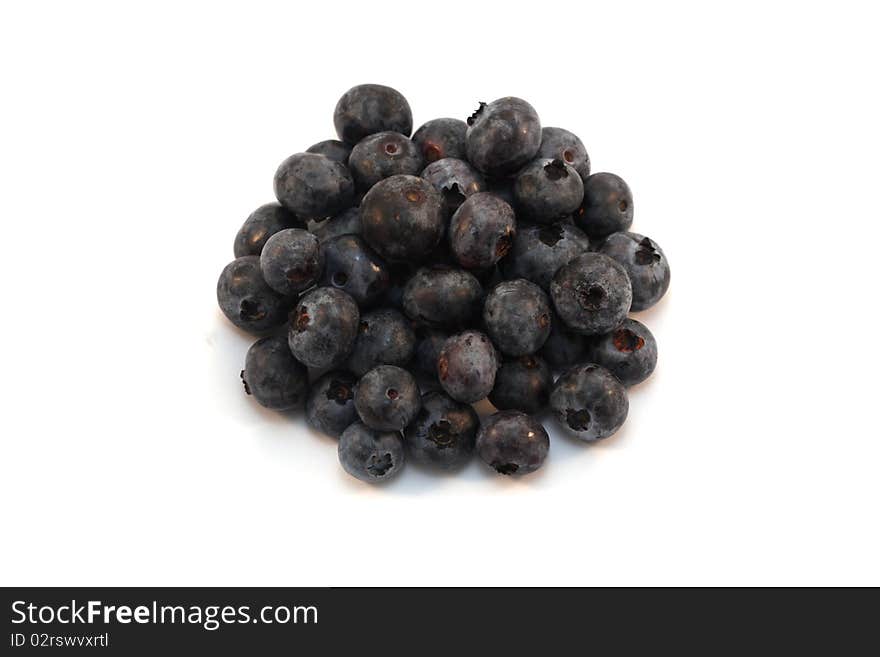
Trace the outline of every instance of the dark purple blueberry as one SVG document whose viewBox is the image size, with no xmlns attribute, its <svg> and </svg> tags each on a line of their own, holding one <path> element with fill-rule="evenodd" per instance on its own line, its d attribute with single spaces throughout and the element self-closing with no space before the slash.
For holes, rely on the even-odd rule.
<svg viewBox="0 0 880 657">
<path fill-rule="evenodd" d="M 356 338 L 360 317 L 358 307 L 353 298 L 341 290 L 329 287 L 318 287 L 307 293 L 302 297 L 291 315 L 288 339 L 291 350 L 298 360 L 313 368 L 322 369 L 341 365 L 350 354 Z"/>
<path fill-rule="evenodd" d="M 251 396 L 264 407 L 275 410 L 289 410 L 302 406 L 308 391 L 308 369 L 296 360 L 290 351 L 285 335 L 265 337 L 254 343 L 247 352 L 245 366 L 241 373 L 241 377 L 246 393 Z"/>
<path fill-rule="evenodd" d="M 505 256 L 512 246 L 516 231 L 516 218 L 510 205 L 494 194 L 483 192 L 468 197 L 461 205 L 452 217 L 449 228 L 449 242 L 452 253 L 460 265 L 468 269 L 484 269 L 492 266 Z"/>
<path fill-rule="evenodd" d="M 410 456 L 414 461 L 450 469 L 459 467 L 468 461 L 473 453 L 476 435 L 479 425 L 479 417 L 469 404 L 457 402 L 441 391 L 432 391 L 423 395 L 421 409 L 415 419 L 404 431 L 404 441 Z"/>
<path fill-rule="evenodd" d="M 325 261 L 323 275 L 320 281 L 321 285 L 337 288 L 349 294 L 361 306 L 365 307 L 378 302 L 387 291 L 390 281 L 388 266 L 358 235 L 348 234 L 331 238 L 321 245 Z"/>
<path fill-rule="evenodd" d="M 431 163 L 446 158 L 466 159 L 465 139 L 467 130 L 467 124 L 459 119 L 449 118 L 440 118 L 429 121 L 421 126 L 413 135 L 412 139 L 419 147 L 426 163 Z"/>
<path fill-rule="evenodd" d="M 234 243 L 234 254 L 236 258 L 251 255 L 259 256 L 267 240 L 276 233 L 287 228 L 304 228 L 304 223 L 278 203 L 270 203 L 262 206 L 249 215 L 236 236 Z"/>
<path fill-rule="evenodd" d="M 380 255 L 392 261 L 407 260 L 417 262 L 431 252 L 441 239 L 444 231 L 443 197 L 428 181 L 418 177 L 406 175 L 398 175 L 385 179 L 374 185 L 366 195 L 361 205 L 362 233 L 365 239 Z"/>
<path fill-rule="evenodd" d="M 389 479 L 398 473 L 405 463 L 405 451 L 400 432 L 386 432 L 374 430 L 357 421 L 344 430 L 340 436 L 338 446 L 338 455 L 340 463 L 346 472 L 359 480 L 371 483 L 375 483 Z"/>
<path fill-rule="evenodd" d="M 479 170 L 488 175 L 500 177 L 513 174 L 536 156 L 541 144 L 541 126 L 539 118 L 533 107 L 524 100 L 513 97 L 505 97 L 488 104 L 480 102 L 480 107 L 467 121 L 469 127 L 466 134 L 467 159 Z"/>
<path fill-rule="evenodd" d="M 552 327 L 551 332 L 540 351 L 540 355 L 545 359 L 554 370 L 563 370 L 586 360 L 587 352 L 587 340 L 585 336 L 568 329 L 555 312 L 552 315 Z"/>
<path fill-rule="evenodd" d="M 575 224 L 592 238 L 601 238 L 616 232 L 627 231 L 632 224 L 634 211 L 632 194 L 628 185 L 623 179 L 613 173 L 597 173 L 589 176 L 584 182 L 584 193 L 582 205 L 574 212 Z"/>
<path fill-rule="evenodd" d="M 530 473 L 538 469 L 543 463 L 549 450 L 549 437 L 546 431 L 538 421 L 522 412 L 514 410 L 497 412 L 483 421 L 476 438 L 476 450 L 480 458 L 497 472 L 504 475 L 520 475 Z"/>
<path fill-rule="evenodd" d="M 460 269 L 452 269 L 444 267 L 420 268 L 410 279 L 403 290 L 403 308 L 408 317 L 424 325 L 436 327 L 458 328 L 469 325 L 472 319 L 478 315 L 483 299 L 483 290 L 478 280 L 470 273 Z"/>
<path fill-rule="evenodd" d="M 590 341 L 590 360 L 606 368 L 620 380 L 627 387 L 635 385 L 647 379 L 654 371 L 657 361 L 657 344 L 655 338 L 645 325 L 633 319 L 626 319 L 621 325 L 609 333 L 597 336 Z"/>
<path fill-rule="evenodd" d="M 312 286 L 322 274 L 324 261 L 317 236 L 303 229 L 291 228 L 277 232 L 267 241 L 260 257 L 260 265 L 265 281 L 274 289 L 284 295 L 296 294 Z"/>
<path fill-rule="evenodd" d="M 417 340 L 413 365 L 416 372 L 430 379 L 437 379 L 437 361 L 442 347 L 449 335 L 443 331 L 427 328 L 422 328 L 417 333 Z"/>
<path fill-rule="evenodd" d="M 570 215 L 579 207 L 583 198 L 583 182 L 575 170 L 561 160 L 536 159 L 522 170 L 517 176 L 514 189 L 517 210 L 520 219 L 545 224 L 556 222 Z"/>
<path fill-rule="evenodd" d="M 626 419 L 628 412 L 628 400 L 625 388 L 617 378 L 607 370 L 599 365 L 589 363 L 572 367 L 559 377 L 551 390 L 550 405 L 559 423 L 572 435 L 582 440 L 591 442 L 609 437 L 619 429 Z"/>
<path fill-rule="evenodd" d="M 668 260 L 656 242 L 639 234 L 628 232 L 611 234 L 601 246 L 600 252 L 611 257 L 623 266 L 631 280 L 633 296 L 631 311 L 644 310 L 654 305 L 665 295 L 670 283 L 670 270 Z"/>
<path fill-rule="evenodd" d="M 499 365 L 498 356 L 494 347 L 486 335 L 477 331 L 465 331 L 447 339 L 442 348 L 437 363 L 438 377 L 443 388 L 453 399 L 465 403 L 473 403 L 486 398 L 493 388 L 497 369 Z"/>
<path fill-rule="evenodd" d="M 428 165 L 421 173 L 421 177 L 431 182 L 443 196 L 446 215 L 450 218 L 467 197 L 486 190 L 486 183 L 480 174 L 465 161 L 453 158 L 445 158 Z"/>
<path fill-rule="evenodd" d="M 500 351 L 506 355 L 516 357 L 535 353 L 545 342 L 551 331 L 551 311 L 549 299 L 544 291 L 536 285 L 524 279 L 515 279 L 502 282 L 495 286 L 486 297 L 483 310 L 483 320 L 489 335 Z"/>
<path fill-rule="evenodd" d="M 352 207 L 333 217 L 325 220 L 313 226 L 311 230 L 318 238 L 321 243 L 338 236 L 352 234 L 359 235 L 361 232 L 360 211 L 360 207 Z"/>
<path fill-rule="evenodd" d="M 348 145 L 341 141 L 335 140 L 326 140 L 315 144 L 308 148 L 306 152 L 324 155 L 330 159 L 338 162 L 344 165 L 347 165 L 352 148 Z"/>
<path fill-rule="evenodd" d="M 276 172 L 274 182 L 275 193 L 280 203 L 293 213 L 304 219 L 322 218 L 337 214 L 351 206 L 354 198 L 354 182 L 348 169 L 343 165 L 322 155 L 311 153 L 300 153 L 291 156 L 282 163 Z"/>
<path fill-rule="evenodd" d="M 408 137 L 412 133 L 413 123 L 411 108 L 405 98 L 396 90 L 386 86 L 374 84 L 361 84 L 350 89 L 339 99 L 334 112 L 334 123 L 337 134 L 344 142 L 354 145 L 370 134 L 387 131 L 398 132 Z"/>
<path fill-rule="evenodd" d="M 587 335 L 605 333 L 618 326 L 628 314 L 632 299 L 632 288 L 628 277 L 623 267 L 610 257 L 597 253 L 584 253 L 559 269 L 554 277 L 550 287 L 551 294 L 556 311 L 565 324 L 572 330 Z"/>
<path fill-rule="evenodd" d="M 419 175 L 424 166 L 424 161 L 418 147 L 407 137 L 397 132 L 381 132 L 364 138 L 352 150 L 348 165 L 359 191 L 365 192 L 378 182 L 394 175 Z"/>
<path fill-rule="evenodd" d="M 517 410 L 530 414 L 538 413 L 548 404 L 549 392 L 553 382 L 551 370 L 543 359 L 534 355 L 529 355 L 518 358 L 504 361 L 496 374 L 495 385 L 488 399 L 498 410 Z"/>
<path fill-rule="evenodd" d="M 353 374 L 343 371 L 332 371 L 325 374 L 312 385 L 306 404 L 306 419 L 309 425 L 316 430 L 337 438 L 348 427 L 359 420 L 354 403 L 354 392 L 357 380 Z"/>
<path fill-rule="evenodd" d="M 217 284 L 217 297 L 219 306 L 226 317 L 236 326 L 251 333 L 259 334 L 283 324 L 286 320 L 288 312 L 295 300 L 280 294 L 268 285 L 263 278 L 259 256 L 244 256 L 234 260 L 223 269 Z"/>
<path fill-rule="evenodd" d="M 590 158 L 583 143 L 576 135 L 565 129 L 553 127 L 543 127 L 542 132 L 542 142 L 538 154 L 538 158 L 560 159 L 576 170 L 582 180 L 586 180 L 590 173 Z"/>
<path fill-rule="evenodd" d="M 416 338 L 408 320 L 398 311 L 393 309 L 379 309 L 361 316 L 358 333 L 352 352 L 347 362 L 347 369 L 360 377 L 375 366 L 383 364 L 402 366 L 407 365 L 412 358 L 415 350 Z"/>
<path fill-rule="evenodd" d="M 510 253 L 499 264 L 506 278 L 524 278 L 540 286 L 544 291 L 549 291 L 551 281 L 558 269 L 579 255 L 589 251 L 590 243 L 586 235 L 575 227 L 561 222 L 549 225 L 519 226 Z"/>
<path fill-rule="evenodd" d="M 402 431 L 416 416 L 421 406 L 421 401 L 419 388 L 414 378 L 408 371 L 394 365 L 379 365 L 366 373 L 358 382 L 355 393 L 355 406 L 362 421 L 369 427 L 382 431 Z"/>
</svg>

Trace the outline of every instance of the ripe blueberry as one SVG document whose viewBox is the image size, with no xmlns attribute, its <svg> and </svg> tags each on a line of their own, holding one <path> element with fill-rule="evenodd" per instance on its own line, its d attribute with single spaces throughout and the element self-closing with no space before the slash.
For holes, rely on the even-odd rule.
<svg viewBox="0 0 880 657">
<path fill-rule="evenodd" d="M 463 160 L 452 158 L 445 158 L 428 165 L 421 173 L 421 177 L 432 183 L 438 191 L 442 194 L 447 218 L 451 216 L 469 196 L 485 190 L 487 185 L 481 174 Z"/>
<path fill-rule="evenodd" d="M 276 196 L 281 204 L 296 215 L 305 219 L 321 218 L 337 214 L 351 206 L 354 198 L 354 182 L 348 169 L 343 165 L 322 155 L 311 153 L 299 153 L 287 158 L 279 167 L 275 174 L 274 187 Z"/>
<path fill-rule="evenodd" d="M 308 148 L 306 152 L 324 155 L 330 159 L 347 166 L 352 147 L 341 141 L 335 140 L 326 140 L 315 144 Z"/>
<path fill-rule="evenodd" d="M 574 331 L 584 334 L 598 334 L 610 331 L 622 322 L 630 308 L 632 297 L 632 288 L 628 277 L 623 267 L 610 257 L 597 253 L 585 253 L 575 258 L 558 270 L 551 283 L 550 290 L 556 311 L 566 325 Z"/>
<path fill-rule="evenodd" d="M 516 233 L 516 219 L 512 208 L 498 196 L 487 192 L 474 194 L 466 199 L 452 217 L 449 228 L 449 244 L 456 261 L 463 267 L 470 269 L 484 269 L 492 266 L 507 254 L 511 247 Z"/>
<path fill-rule="evenodd" d="M 575 169 L 583 181 L 587 179 L 590 174 L 590 158 L 583 143 L 576 135 L 565 129 L 553 127 L 543 127 L 542 132 L 542 142 L 537 157 L 542 158 L 559 159 Z"/>
<path fill-rule="evenodd" d="M 632 319 L 626 319 L 621 325 L 609 333 L 597 336 L 590 341 L 590 360 L 606 368 L 620 380 L 627 387 L 635 385 L 647 379 L 655 369 L 657 361 L 657 343 L 651 332 L 641 323 Z"/>
<path fill-rule="evenodd" d="M 399 311 L 392 309 L 379 309 L 361 316 L 358 333 L 353 349 L 347 362 L 347 369 L 357 375 L 362 376 L 368 371 L 378 365 L 384 364 L 406 366 L 413 357 L 416 341 L 415 334 L 408 321 Z"/>
<path fill-rule="evenodd" d="M 394 132 L 380 132 L 364 138 L 352 150 L 348 165 L 358 190 L 364 193 L 382 179 L 401 174 L 419 175 L 424 166 L 424 161 L 417 145 L 404 135 Z"/>
<path fill-rule="evenodd" d="M 577 210 L 583 200 L 584 186 L 582 179 L 573 168 L 560 159 L 535 159 L 518 174 L 513 190 L 517 209 L 521 219 L 547 224 L 560 220 Z"/>
<path fill-rule="evenodd" d="M 545 342 L 551 331 L 551 312 L 549 300 L 545 292 L 535 284 L 523 279 L 516 279 L 502 282 L 495 286 L 487 296 L 483 307 L 483 320 L 490 337 L 501 352 L 509 356 L 521 356 L 535 353 Z"/>
<path fill-rule="evenodd" d="M 287 228 L 304 228 L 304 223 L 278 203 L 270 203 L 262 206 L 249 215 L 236 236 L 234 244 L 234 254 L 236 258 L 251 255 L 259 256 L 267 240 L 276 233 Z"/>
<path fill-rule="evenodd" d="M 226 317 L 239 328 L 254 333 L 261 333 L 284 323 L 288 312 L 295 301 L 277 292 L 266 283 L 263 277 L 258 256 L 244 256 L 234 260 L 223 269 L 217 283 L 217 297 L 219 306 Z"/>
<path fill-rule="evenodd" d="M 405 452 L 403 442 L 399 432 L 386 432 L 372 429 L 357 421 L 344 430 L 340 436 L 338 446 L 338 455 L 340 463 L 346 472 L 359 480 L 371 483 L 375 483 L 389 479 L 398 473 L 405 463 Z"/>
<path fill-rule="evenodd" d="M 482 103 L 467 122 L 466 145 L 467 157 L 471 164 L 484 173 L 491 176 L 505 176 L 513 174 L 535 157 L 541 145 L 541 126 L 539 117 L 533 107 L 524 100 L 513 97 L 505 97 L 488 104 Z"/>
<path fill-rule="evenodd" d="M 445 341 L 437 361 L 438 377 L 443 388 L 453 399 L 466 403 L 474 403 L 488 396 L 493 387 L 497 370 L 499 365 L 498 356 L 494 347 L 486 335 L 477 331 L 466 331 L 452 336 Z"/>
<path fill-rule="evenodd" d="M 446 158 L 455 158 L 462 159 L 466 158 L 465 138 L 467 130 L 467 124 L 459 119 L 449 118 L 440 118 L 429 121 L 420 127 L 413 135 L 412 139 L 418 145 L 426 162 L 430 163 Z"/>
<path fill-rule="evenodd" d="M 639 311 L 647 309 L 657 303 L 667 291 L 670 283 L 670 270 L 668 261 L 659 246 L 653 240 L 635 233 L 623 232 L 610 235 L 601 246 L 600 252 L 611 257 L 621 264 L 626 271 L 631 281 L 633 294 L 632 311 Z"/>
<path fill-rule="evenodd" d="M 404 431 L 404 441 L 410 456 L 415 461 L 448 469 L 459 467 L 469 460 L 473 452 L 479 421 L 477 414 L 469 404 L 457 402 L 441 391 L 432 391 L 423 395 L 421 409 L 415 419 Z"/>
<path fill-rule="evenodd" d="M 409 279 L 403 291 L 403 308 L 408 317 L 421 324 L 437 327 L 459 328 L 468 325 L 474 317 L 478 315 L 483 299 L 483 290 L 478 280 L 469 272 L 459 269 L 439 267 L 421 268 Z"/>
<path fill-rule="evenodd" d="M 312 286 L 323 271 L 324 260 L 317 237 L 305 230 L 297 228 L 290 228 L 278 232 L 268 239 L 260 257 L 260 265 L 265 281 L 274 289 L 284 295 L 296 294 Z"/>
<path fill-rule="evenodd" d="M 379 365 L 366 373 L 359 381 L 356 388 L 354 400 L 359 417 L 369 427 L 383 431 L 402 431 L 416 416 L 421 406 L 420 390 L 414 378 L 408 371 L 394 365 Z"/>
<path fill-rule="evenodd" d="M 390 280 L 387 264 L 357 235 L 348 234 L 331 238 L 321 245 L 325 263 L 323 274 L 320 280 L 321 285 L 339 289 L 349 294 L 361 306 L 366 307 L 379 301 L 388 288 Z"/>
<path fill-rule="evenodd" d="M 625 388 L 617 378 L 607 370 L 599 365 L 589 363 L 572 367 L 559 377 L 552 388 L 550 396 L 550 405 L 558 421 L 570 434 L 582 440 L 590 442 L 606 438 L 616 432 L 623 425 L 628 413 L 628 400 Z"/>
<path fill-rule="evenodd" d="M 549 436 L 541 424 L 530 416 L 516 410 L 509 410 L 496 413 L 483 421 L 476 438 L 476 450 L 482 460 L 500 474 L 509 475 L 518 475 L 530 473 L 538 469 L 544 461 L 549 450 Z"/>
<path fill-rule="evenodd" d="M 246 393 L 253 396 L 256 401 L 263 406 L 275 410 L 288 410 L 302 406 L 307 394 L 308 386 L 308 369 L 295 359 L 291 353 L 285 337 L 281 335 L 261 338 L 250 347 L 246 356 L 245 367 L 240 374 Z"/>
<path fill-rule="evenodd" d="M 322 369 L 341 365 L 350 354 L 356 337 L 360 318 L 357 304 L 349 295 L 342 291 L 331 287 L 318 287 L 307 293 L 302 297 L 291 315 L 288 339 L 291 350 L 298 360 L 313 368 Z"/>
<path fill-rule="evenodd" d="M 632 224 L 634 211 L 632 194 L 628 185 L 623 179 L 613 173 L 597 173 L 589 176 L 584 182 L 583 202 L 574 214 L 575 223 L 591 238 L 601 238 L 616 232 L 627 231 Z"/>
<path fill-rule="evenodd" d="M 503 362 L 497 372 L 494 387 L 488 399 L 498 410 L 517 410 L 530 414 L 539 413 L 548 403 L 550 389 L 553 383 L 552 373 L 547 363 L 541 357 L 529 355 Z"/>
<path fill-rule="evenodd" d="M 342 371 L 332 371 L 325 374 L 312 385 L 306 404 L 306 419 L 309 425 L 318 431 L 337 438 L 348 427 L 359 420 L 354 403 L 354 392 L 357 380 L 355 376 L 348 372 Z"/>
<path fill-rule="evenodd" d="M 501 269 L 507 279 L 524 278 L 536 284 L 546 291 L 549 291 L 550 283 L 557 270 L 580 254 L 588 252 L 590 247 L 589 240 L 585 234 L 574 226 L 563 223 L 556 223 L 551 225 L 538 225 L 522 226 L 518 228 L 510 253 L 500 263 Z"/>
<path fill-rule="evenodd" d="M 408 103 L 401 93 L 390 87 L 374 84 L 363 84 L 351 88 L 339 99 L 334 112 L 334 123 L 337 134 L 344 142 L 353 145 L 367 136 L 378 132 L 389 131 L 399 132 L 405 136 L 411 135 L 413 124 L 412 113 Z"/>
</svg>

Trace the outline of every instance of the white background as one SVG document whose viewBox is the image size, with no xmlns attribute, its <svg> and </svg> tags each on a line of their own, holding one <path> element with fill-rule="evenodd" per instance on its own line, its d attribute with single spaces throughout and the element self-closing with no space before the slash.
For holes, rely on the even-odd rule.
<svg viewBox="0 0 880 657">
<path fill-rule="evenodd" d="M 737 3 L 724 9 L 709 3 L 586 3 L 557 1 L 549 3 L 240 3 L 4 3 L 0 15 L 0 193 L 2 197 L 2 418 L 0 584 L 319 585 L 880 584 L 877 288 L 880 247 L 878 189 L 877 17 L 866 3 Z M 622 174 L 635 191 L 635 230 L 657 239 L 673 264 L 672 290 L 657 307 L 639 316 L 659 339 L 660 363 L 654 378 L 632 391 L 630 420 L 615 438 L 592 448 L 552 433 L 552 449 L 542 472 L 517 480 L 501 478 L 476 461 L 458 476 L 437 476 L 410 466 L 388 486 L 372 488 L 347 477 L 337 465 L 335 441 L 312 433 L 302 421 L 264 411 L 244 395 L 238 376 L 250 338 L 230 326 L 215 307 L 215 279 L 232 254 L 232 238 L 247 214 L 272 198 L 272 173 L 283 158 L 333 135 L 332 112 L 339 94 L 362 81 L 390 84 L 409 97 L 417 125 L 437 116 L 467 117 L 479 101 L 513 94 L 532 101 L 545 124 L 566 127 L 583 137 L 596 170 Z"/>
</svg>

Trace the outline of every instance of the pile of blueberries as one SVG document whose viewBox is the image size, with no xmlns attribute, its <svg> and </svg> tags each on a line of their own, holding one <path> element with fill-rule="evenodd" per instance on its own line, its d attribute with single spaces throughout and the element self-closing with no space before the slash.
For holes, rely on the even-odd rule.
<svg viewBox="0 0 880 657">
<path fill-rule="evenodd" d="M 333 119 L 340 140 L 323 141 L 285 160 L 274 175 L 276 202 L 260 207 L 249 216 L 235 238 L 234 259 L 221 273 L 216 290 L 220 309 L 233 324 L 261 338 L 250 347 L 241 376 L 246 392 L 268 409 L 287 410 L 305 407 L 307 421 L 314 429 L 339 438 L 337 454 L 345 471 L 371 483 L 395 476 L 407 458 L 446 469 L 460 467 L 475 453 L 499 474 L 520 475 L 538 470 L 549 450 L 549 436 L 535 415 L 549 407 L 564 430 L 587 443 L 607 438 L 620 428 L 628 414 L 627 387 L 645 380 L 655 368 L 658 348 L 650 330 L 627 314 L 654 306 L 670 286 L 670 270 L 664 253 L 653 240 L 629 231 L 633 218 L 632 192 L 622 178 L 611 173 L 590 173 L 590 160 L 582 141 L 568 130 L 542 126 L 534 107 L 511 96 L 481 105 L 466 121 L 444 118 L 428 121 L 412 135 L 413 119 L 407 99 L 390 87 L 370 84 L 350 88 L 337 103 Z M 487 398 L 499 411 L 481 420 L 470 404 Z"/>
</svg>

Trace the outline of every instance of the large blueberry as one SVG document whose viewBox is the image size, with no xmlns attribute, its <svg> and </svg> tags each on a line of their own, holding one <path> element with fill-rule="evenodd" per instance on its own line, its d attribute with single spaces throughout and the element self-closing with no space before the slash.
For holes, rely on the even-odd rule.
<svg viewBox="0 0 880 657">
<path fill-rule="evenodd" d="M 466 158 L 465 140 L 467 129 L 467 124 L 459 119 L 449 118 L 440 118 L 426 122 L 414 133 L 412 139 L 419 147 L 426 162 L 430 163 L 446 158 L 455 158 L 462 159 Z"/>
<path fill-rule="evenodd" d="M 343 291 L 329 287 L 318 287 L 307 293 L 302 297 L 291 315 L 288 339 L 291 350 L 298 360 L 311 367 L 320 369 L 338 366 L 344 362 L 351 352 L 357 333 L 360 317 L 358 307 L 354 299 Z"/>
<path fill-rule="evenodd" d="M 334 112 L 334 124 L 339 138 L 349 144 L 354 145 L 368 135 L 385 131 L 395 131 L 407 136 L 411 134 L 413 126 L 412 112 L 404 96 L 394 89 L 386 86 L 374 84 L 361 84 L 350 89 L 339 99 Z"/>
<path fill-rule="evenodd" d="M 598 253 L 584 253 L 559 269 L 551 282 L 550 291 L 556 311 L 566 325 L 574 331 L 589 335 L 608 332 L 620 324 L 628 313 L 632 300 L 632 288 L 626 272 L 621 265 L 608 256 Z"/>
<path fill-rule="evenodd" d="M 354 182 L 348 169 L 343 165 L 323 155 L 311 153 L 299 153 L 289 157 L 281 164 L 275 174 L 274 187 L 276 196 L 281 204 L 296 215 L 304 219 L 322 218 L 334 215 L 352 206 L 354 198 Z"/>
<path fill-rule="evenodd" d="M 606 438 L 615 433 L 625 421 L 628 413 L 628 400 L 626 390 L 621 382 L 605 368 L 595 364 L 587 363 L 570 368 L 558 378 L 553 387 L 550 397 L 550 405 L 559 423 L 572 435 L 582 440 L 590 442 Z"/>
<path fill-rule="evenodd" d="M 465 270 L 442 267 L 426 267 L 418 270 L 409 280 L 404 288 L 402 302 L 405 313 L 412 319 L 422 324 L 437 327 L 459 328 L 468 325 L 474 317 L 478 315 L 483 299 L 483 291 L 478 279 Z"/>
<path fill-rule="evenodd" d="M 488 104 L 480 102 L 480 107 L 467 121 L 469 127 L 466 134 L 466 148 L 468 160 L 479 170 L 490 176 L 506 176 L 514 173 L 535 157 L 540 147 L 542 137 L 540 120 L 534 108 L 526 101 L 513 97 L 505 97 Z"/>
</svg>

